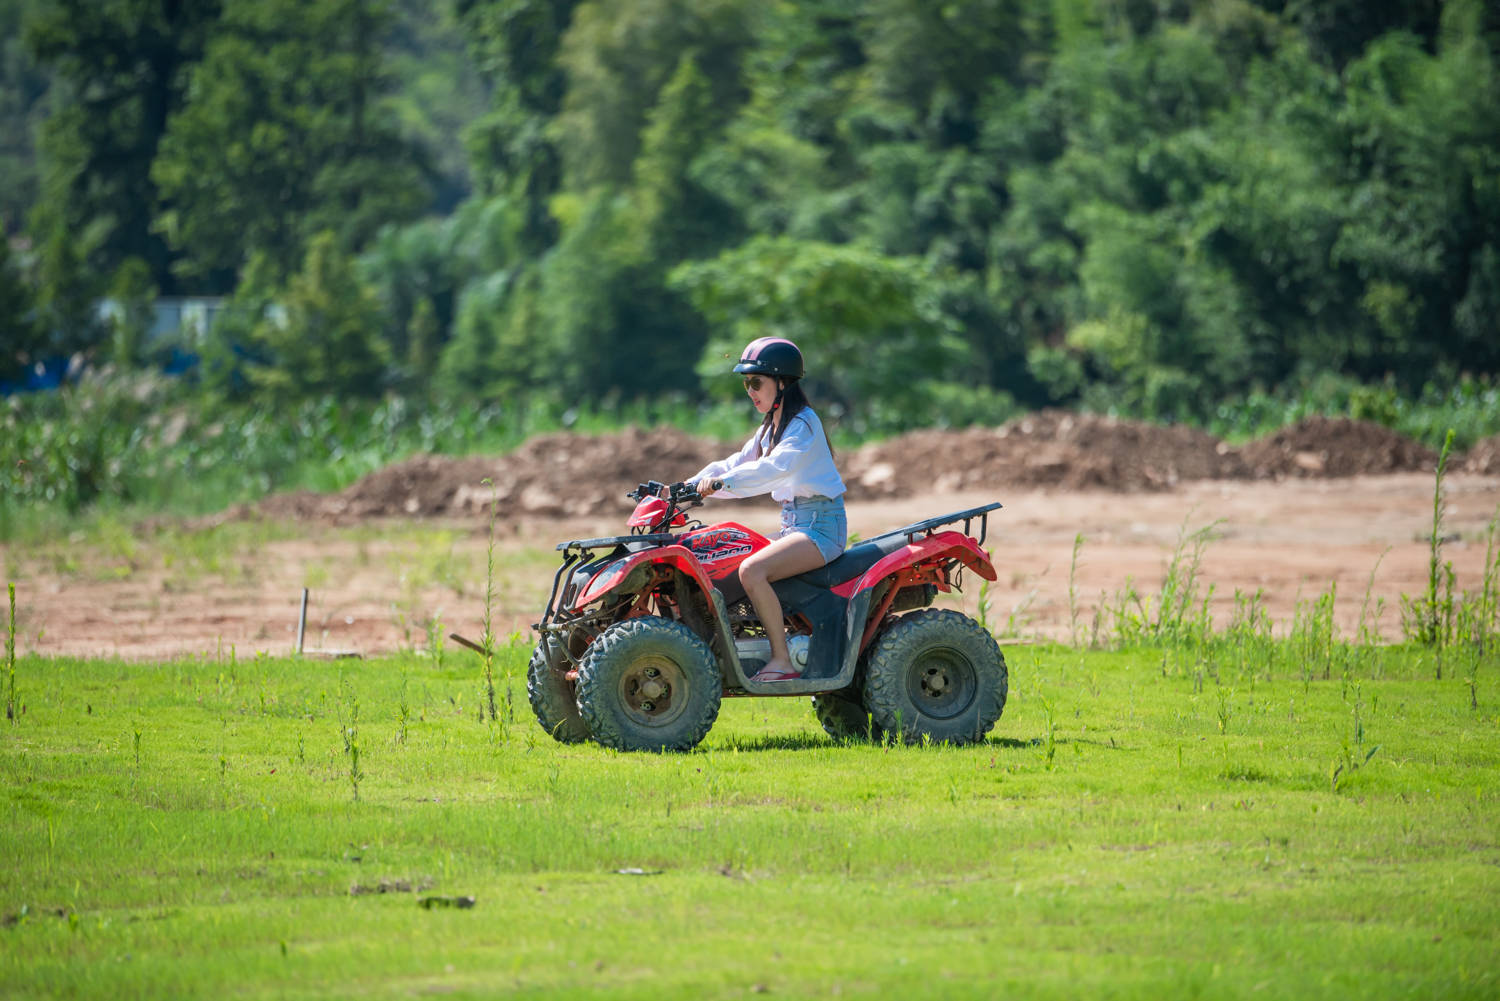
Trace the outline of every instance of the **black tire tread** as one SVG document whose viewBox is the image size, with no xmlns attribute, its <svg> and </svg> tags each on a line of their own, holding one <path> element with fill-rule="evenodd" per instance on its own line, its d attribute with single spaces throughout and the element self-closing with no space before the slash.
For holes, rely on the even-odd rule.
<svg viewBox="0 0 1500 1001">
<path fill-rule="evenodd" d="M 712 651 L 704 640 L 683 623 L 656 616 L 644 616 L 613 624 L 591 645 L 583 660 L 578 685 L 578 703 L 581 716 L 598 743 L 618 750 L 687 751 L 700 744 L 716 721 L 722 697 L 722 683 Z M 700 687 L 696 707 L 690 703 L 688 718 L 675 727 L 672 734 L 645 734 L 630 728 L 611 709 L 613 686 L 602 669 L 608 658 L 618 656 L 631 645 L 649 640 L 654 636 L 680 643 L 695 663 L 679 665 L 698 676 L 691 680 Z"/>
<path fill-rule="evenodd" d="M 859 692 L 855 689 L 850 688 L 835 692 L 818 694 L 812 697 L 813 708 L 818 721 L 826 733 L 836 742 L 847 743 L 883 740 L 884 730 L 870 718 Z"/>
<path fill-rule="evenodd" d="M 876 725 L 889 733 L 900 733 L 907 742 L 919 742 L 925 734 L 934 740 L 958 744 L 981 741 L 1001 717 L 1008 694 L 1008 674 L 1002 653 L 993 636 L 973 619 L 954 610 L 927 608 L 903 615 L 878 635 L 868 652 L 864 702 Z M 971 660 L 978 676 L 973 711 L 965 714 L 966 725 L 928 718 L 915 711 L 906 696 L 906 672 L 918 653 L 938 637 L 948 646 L 962 646 L 974 654 Z"/>
<path fill-rule="evenodd" d="M 547 639 L 542 639 L 534 649 L 528 664 L 527 677 L 527 694 L 534 713 L 541 727 L 560 743 L 569 744 L 584 742 L 591 736 L 587 725 L 579 712 L 576 700 L 569 686 L 546 656 Z"/>
</svg>

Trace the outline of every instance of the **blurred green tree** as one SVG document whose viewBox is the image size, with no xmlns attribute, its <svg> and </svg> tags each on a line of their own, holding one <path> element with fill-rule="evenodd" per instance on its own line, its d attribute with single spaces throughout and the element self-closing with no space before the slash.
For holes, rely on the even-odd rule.
<svg viewBox="0 0 1500 1001">
<path fill-rule="evenodd" d="M 108 293 L 110 310 L 104 321 L 109 337 L 109 358 L 119 367 L 128 369 L 138 367 L 147 357 L 147 338 L 153 319 L 153 307 L 158 293 L 151 281 L 149 266 L 140 258 L 128 258 L 116 271 Z"/>
<path fill-rule="evenodd" d="M 399 133 L 386 98 L 391 79 L 380 43 L 391 14 L 379 0 L 333 0 L 312 5 L 294 0 L 228 0 L 222 21 L 191 77 L 192 101 L 172 119 L 151 173 L 167 200 L 158 228 L 183 255 L 180 271 L 217 288 L 256 252 L 264 252 L 272 267 L 286 274 L 302 259 L 312 234 L 331 231 L 346 253 L 365 247 L 382 225 L 411 219 L 430 203 L 418 148 Z"/>
<path fill-rule="evenodd" d="M 504 197 L 506 239 L 519 258 L 542 254 L 556 240 L 556 228 L 547 204 L 562 180 L 560 154 L 547 132 L 547 123 L 559 112 L 566 89 L 566 77 L 557 55 L 579 0 L 459 0 L 457 9 L 468 36 L 470 54 L 492 93 L 489 110 L 467 126 L 465 141 L 478 192 L 486 200 Z"/>
<path fill-rule="evenodd" d="M 0 381 L 10 381 L 18 378 L 36 358 L 43 341 L 32 290 L 22 274 L 4 227 L 0 224 L 0 330 L 4 336 L 0 340 Z"/>
<path fill-rule="evenodd" d="M 0 0 L 0 227 L 13 234 L 20 232 L 38 196 L 39 176 L 37 134 L 53 102 L 49 95 L 53 74 L 38 62 L 25 42 L 25 21 L 43 7 L 41 0 Z"/>
<path fill-rule="evenodd" d="M 1025 61 L 1046 21 L 1035 5 L 1016 0 L 965 0 L 936 4 L 920 0 L 871 0 L 862 19 L 867 64 L 862 71 L 870 96 L 887 104 L 886 127 L 901 121 L 910 131 L 893 139 L 919 136 L 934 147 L 971 146 L 979 135 L 980 107 L 996 79 L 1017 86 L 1027 81 Z"/>
<path fill-rule="evenodd" d="M 310 238 L 303 268 L 291 277 L 277 306 L 264 311 L 252 327 L 250 343 L 264 363 L 247 366 L 246 375 L 251 385 L 281 402 L 330 395 L 341 397 L 375 397 L 383 394 L 391 356 L 380 334 L 379 303 L 371 289 L 359 281 L 352 259 L 340 249 L 338 237 L 329 230 Z"/>
<path fill-rule="evenodd" d="M 1496 300 L 1492 261 L 1500 248 L 1500 62 L 1483 35 L 1483 5 L 1468 0 L 1445 6 L 1437 53 L 1427 53 L 1413 34 L 1393 33 L 1380 38 L 1346 68 L 1346 103 L 1341 124 L 1354 152 L 1348 178 L 1354 211 L 1349 214 L 1333 247 L 1333 263 L 1352 267 L 1362 279 L 1359 309 L 1367 319 L 1365 335 L 1345 369 L 1368 380 L 1396 370 L 1400 383 L 1413 390 L 1438 369 L 1494 370 L 1500 366 L 1500 344 L 1492 316 L 1487 327 L 1477 320 L 1476 304 Z"/>
<path fill-rule="evenodd" d="M 545 394 L 561 384 L 569 358 L 537 335 L 536 288 L 539 280 L 534 270 L 511 271 L 499 270 L 467 283 L 459 297 L 453 332 L 440 357 L 435 380 L 436 392 L 443 397 L 462 399 L 494 397 L 507 400 L 537 392 Z"/>
<path fill-rule="evenodd" d="M 737 75 L 737 65 L 722 60 L 742 47 L 738 4 L 720 3 L 690 10 L 677 0 L 655 0 L 645 5 L 610 3 L 581 5 L 562 41 L 561 59 L 595 95 L 621 100 L 614 87 L 645 105 L 629 109 L 638 129 L 615 152 L 632 156 L 625 164 L 576 165 L 575 186 L 562 188 L 547 202 L 548 215 L 556 241 L 537 256 L 529 253 L 542 231 L 515 227 L 514 220 L 532 193 L 494 196 L 500 245 L 487 273 L 473 276 L 461 296 L 453 333 L 437 375 L 444 392 L 477 391 L 510 395 L 523 390 L 568 400 L 645 396 L 663 390 L 682 392 L 693 385 L 692 364 L 703 342 L 702 319 L 665 283 L 665 271 L 681 258 L 717 252 L 740 232 L 733 212 L 694 178 L 693 162 L 736 109 L 717 97 Z M 592 105 L 582 118 L 570 118 L 571 88 L 547 137 L 569 156 L 596 157 L 600 152 L 576 147 L 570 129 L 622 139 Z M 643 79 L 621 72 L 667 54 L 674 60 L 669 75 Z M 667 15 L 683 15 L 659 38 L 652 33 Z"/>
<path fill-rule="evenodd" d="M 698 362 L 706 390 L 723 398 L 736 395 L 739 386 L 724 377 L 745 342 L 770 333 L 794 339 L 810 360 L 809 390 L 858 431 L 879 431 L 950 422 L 940 406 L 944 386 L 961 386 L 978 392 L 970 349 L 933 293 L 938 279 L 917 259 L 890 257 L 853 245 L 832 245 L 781 237 L 757 237 L 709 261 L 681 264 L 669 278 L 707 318 L 714 332 Z M 994 400 L 996 408 L 1008 409 L 1008 404 Z"/>
<path fill-rule="evenodd" d="M 562 152 L 565 188 L 581 192 L 597 185 L 622 185 L 630 183 L 651 110 L 658 105 L 662 89 L 679 69 L 684 52 L 693 51 L 708 88 L 708 105 L 726 118 L 744 101 L 741 63 L 752 39 L 746 14 L 757 5 L 747 0 L 595 0 L 578 6 L 558 54 L 559 64 L 567 75 L 567 90 L 558 114 L 547 127 Z"/>
<path fill-rule="evenodd" d="M 745 102 L 720 135 L 706 145 L 693 162 L 692 178 L 734 212 L 750 232 L 832 241 L 851 239 L 852 202 L 844 190 L 858 179 L 860 171 L 841 120 L 858 83 L 858 70 L 865 60 L 859 29 L 861 4 L 856 0 L 812 0 L 796 4 L 769 4 L 755 9 L 747 24 L 754 40 L 744 59 Z"/>
<path fill-rule="evenodd" d="M 68 253 L 44 253 L 40 278 L 44 286 L 59 286 L 60 295 L 94 297 L 107 288 L 110 274 L 130 257 L 146 261 L 152 283 L 168 291 L 176 288 L 175 253 L 152 226 L 163 199 L 150 171 L 172 115 L 183 106 L 189 69 L 200 59 L 207 36 L 217 22 L 220 4 L 211 0 L 189 3 L 166 0 L 57 0 L 35 8 L 26 24 L 26 42 L 37 59 L 52 68 L 63 94 L 41 130 L 43 165 L 39 201 L 29 227 L 39 244 L 78 240 L 79 246 Z M 86 281 L 55 269 L 76 258 Z M 73 338 L 80 343 L 97 334 L 78 329 Z"/>
<path fill-rule="evenodd" d="M 1266 7 L 1274 11 L 1303 34 L 1314 56 L 1338 70 L 1361 55 L 1372 42 L 1392 32 L 1408 32 L 1429 46 L 1437 35 L 1444 5 L 1443 0 L 1386 0 L 1380 3 L 1368 3 L 1361 0 L 1260 0 Z"/>
<path fill-rule="evenodd" d="M 472 174 L 463 138 L 469 125 L 488 110 L 491 90 L 471 55 L 470 30 L 457 9 L 469 1 L 434 3 L 427 0 L 388 0 L 392 12 L 381 45 L 391 78 L 388 103 L 392 120 L 401 135 L 417 146 L 433 194 L 432 211 L 446 215 L 473 192 Z"/>
</svg>

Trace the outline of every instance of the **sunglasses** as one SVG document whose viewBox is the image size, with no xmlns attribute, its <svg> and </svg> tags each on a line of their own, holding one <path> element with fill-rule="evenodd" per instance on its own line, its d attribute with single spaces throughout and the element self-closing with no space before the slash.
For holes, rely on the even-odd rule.
<svg viewBox="0 0 1500 1001">
<path fill-rule="evenodd" d="M 764 384 L 769 381 L 758 375 L 745 376 L 743 381 L 746 389 L 753 392 L 759 392 Z"/>
</svg>

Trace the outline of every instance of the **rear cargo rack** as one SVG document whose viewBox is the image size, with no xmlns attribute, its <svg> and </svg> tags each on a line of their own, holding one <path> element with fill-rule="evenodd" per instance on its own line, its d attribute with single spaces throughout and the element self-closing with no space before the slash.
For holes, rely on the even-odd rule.
<svg viewBox="0 0 1500 1001">
<path fill-rule="evenodd" d="M 907 526 L 877 535 L 866 541 L 872 541 L 904 535 L 911 541 L 915 541 L 918 535 L 931 534 L 938 528 L 963 521 L 965 534 L 972 536 L 971 525 L 974 519 L 979 519 L 980 529 L 978 544 L 982 546 L 987 536 L 988 513 L 1004 506 L 999 502 L 994 502 L 986 505 L 924 520 Z"/>
</svg>

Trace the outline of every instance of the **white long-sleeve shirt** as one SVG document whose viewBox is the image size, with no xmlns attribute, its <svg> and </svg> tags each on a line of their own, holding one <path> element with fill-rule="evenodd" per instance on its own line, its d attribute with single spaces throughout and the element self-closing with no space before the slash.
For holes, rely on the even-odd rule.
<svg viewBox="0 0 1500 1001">
<path fill-rule="evenodd" d="M 692 477 L 689 482 L 697 482 L 706 477 L 724 480 L 724 488 L 718 495 L 734 498 L 745 498 L 769 492 L 773 499 L 781 502 L 812 496 L 838 497 L 847 490 L 836 468 L 821 422 L 811 408 L 805 407 L 791 419 L 781 440 L 768 452 L 762 452 L 760 428 L 736 454 L 709 464 Z"/>
</svg>

